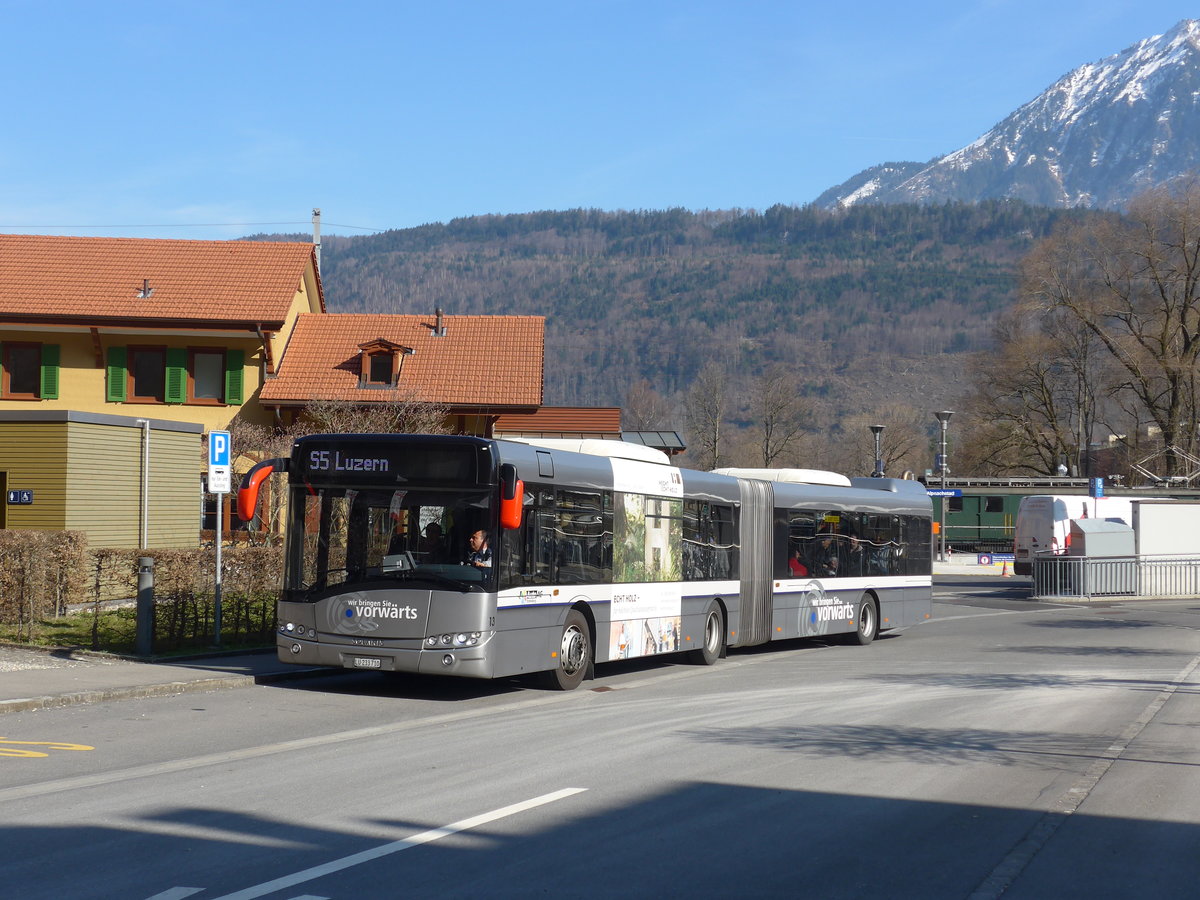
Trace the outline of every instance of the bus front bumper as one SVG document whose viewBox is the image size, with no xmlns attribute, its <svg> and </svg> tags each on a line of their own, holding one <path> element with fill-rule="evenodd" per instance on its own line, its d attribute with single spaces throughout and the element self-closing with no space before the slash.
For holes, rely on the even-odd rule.
<svg viewBox="0 0 1200 900">
<path fill-rule="evenodd" d="M 277 650 L 279 661 L 298 665 L 325 666 L 364 671 L 381 671 L 447 675 L 476 678 L 492 678 L 493 667 L 486 643 L 471 647 L 419 649 L 355 646 L 339 643 L 330 643 L 280 635 L 277 641 Z"/>
</svg>

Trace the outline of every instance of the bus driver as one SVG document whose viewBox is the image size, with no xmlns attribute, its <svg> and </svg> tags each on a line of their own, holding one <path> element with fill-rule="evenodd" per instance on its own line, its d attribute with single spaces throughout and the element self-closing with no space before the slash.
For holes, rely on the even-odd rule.
<svg viewBox="0 0 1200 900">
<path fill-rule="evenodd" d="M 492 564 L 492 552 L 489 546 L 489 537 L 487 532 L 481 529 L 474 532 L 469 539 L 469 545 L 470 551 L 467 558 L 467 563 L 477 568 L 490 568 Z"/>
</svg>

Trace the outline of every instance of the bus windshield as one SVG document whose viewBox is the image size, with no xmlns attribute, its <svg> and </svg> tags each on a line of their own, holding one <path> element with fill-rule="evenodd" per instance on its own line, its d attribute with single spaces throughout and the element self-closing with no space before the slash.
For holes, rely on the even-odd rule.
<svg viewBox="0 0 1200 900">
<path fill-rule="evenodd" d="M 433 587 L 464 591 L 493 590 L 494 580 L 491 551 L 492 507 L 490 492 L 475 490 L 316 487 L 308 483 L 293 486 L 286 589 L 294 599 L 317 599 L 332 590 L 370 582 L 412 582 L 426 588 Z"/>
</svg>

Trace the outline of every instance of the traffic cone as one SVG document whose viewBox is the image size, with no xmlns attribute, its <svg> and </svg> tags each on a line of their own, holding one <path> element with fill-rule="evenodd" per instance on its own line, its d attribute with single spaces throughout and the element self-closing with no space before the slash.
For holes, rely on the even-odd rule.
<svg viewBox="0 0 1200 900">
<path fill-rule="evenodd" d="M 1009 571 L 1007 561 L 1004 561 L 1002 569 L 1002 574 L 1001 572 L 1002 577 L 1011 577 L 1011 573 Z"/>
</svg>

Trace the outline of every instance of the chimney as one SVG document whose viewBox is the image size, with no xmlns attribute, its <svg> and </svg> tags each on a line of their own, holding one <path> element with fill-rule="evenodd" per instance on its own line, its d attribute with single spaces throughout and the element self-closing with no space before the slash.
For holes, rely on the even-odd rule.
<svg viewBox="0 0 1200 900">
<path fill-rule="evenodd" d="M 431 336 L 442 337 L 446 336 L 446 329 L 444 325 L 443 311 L 441 307 L 437 307 L 435 310 L 436 323 Z"/>
<path fill-rule="evenodd" d="M 313 237 L 313 242 L 315 246 L 315 256 L 317 275 L 320 276 L 321 251 L 320 228 L 320 222 L 321 212 L 320 208 L 313 208 L 312 213 Z"/>
</svg>

